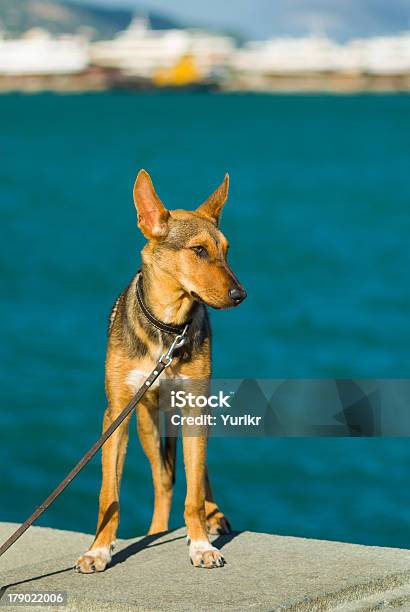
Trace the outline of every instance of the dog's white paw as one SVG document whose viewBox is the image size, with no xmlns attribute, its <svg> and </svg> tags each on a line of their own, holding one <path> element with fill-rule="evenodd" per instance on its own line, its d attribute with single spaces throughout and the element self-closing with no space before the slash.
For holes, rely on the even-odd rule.
<svg viewBox="0 0 410 612">
<path fill-rule="evenodd" d="M 192 564 L 196 567 L 200 567 L 210 569 L 218 567 L 222 567 L 225 563 L 224 557 L 218 549 L 211 545 L 208 541 L 202 540 L 192 540 L 189 544 L 189 554 Z"/>
<path fill-rule="evenodd" d="M 88 551 L 78 559 L 75 565 L 76 572 L 84 573 L 103 572 L 111 560 L 111 553 L 113 549 L 113 544 L 109 547 L 97 547 Z"/>
</svg>

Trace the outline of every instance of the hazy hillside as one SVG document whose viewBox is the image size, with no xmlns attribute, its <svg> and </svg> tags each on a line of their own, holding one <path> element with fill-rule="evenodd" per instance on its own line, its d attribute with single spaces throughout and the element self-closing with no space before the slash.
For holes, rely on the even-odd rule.
<svg viewBox="0 0 410 612">
<path fill-rule="evenodd" d="M 271 16 L 272 33 L 278 35 L 285 33 L 296 35 L 302 35 L 310 32 L 321 31 L 326 32 L 335 39 L 344 40 L 355 37 L 395 33 L 409 28 L 410 22 L 410 5 L 409 0 L 291 0 L 276 0 L 269 5 L 269 12 Z"/>
<path fill-rule="evenodd" d="M 114 34 L 128 25 L 132 16 L 131 11 L 124 9 L 120 10 L 96 7 L 95 5 L 79 4 L 61 0 L 0 0 L 0 21 L 2 29 L 14 33 L 19 33 L 33 27 L 43 27 L 54 33 L 70 33 L 75 32 L 80 28 L 91 28 L 93 32 L 93 38 L 99 38 L 110 37 Z M 174 26 L 175 22 L 150 11 L 151 26 L 159 29 Z"/>
<path fill-rule="evenodd" d="M 410 0 L 233 0 L 222 2 L 218 0 L 206 0 L 206 2 L 183 0 L 134 0 L 142 2 L 148 7 L 153 6 L 175 16 L 187 23 L 243 33 L 244 37 L 261 39 L 273 36 L 301 36 L 312 33 L 323 32 L 338 40 L 345 40 L 352 37 L 369 36 L 381 34 L 396 33 L 410 28 Z M 114 3 L 121 0 L 92 0 L 95 2 Z"/>
</svg>

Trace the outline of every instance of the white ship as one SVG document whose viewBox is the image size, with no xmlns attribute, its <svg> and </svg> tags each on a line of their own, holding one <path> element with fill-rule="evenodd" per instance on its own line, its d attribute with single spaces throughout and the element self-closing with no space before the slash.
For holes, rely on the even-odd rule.
<svg viewBox="0 0 410 612">
<path fill-rule="evenodd" d="M 39 75 L 72 74 L 79 73 L 87 69 L 89 62 L 89 43 L 83 37 L 66 35 L 56 38 L 44 30 L 36 28 L 28 31 L 18 39 L 9 39 L 0 34 L 0 75 Z"/>
<path fill-rule="evenodd" d="M 340 56 L 340 67 L 348 69 L 352 67 L 358 71 L 371 74 L 387 75 L 396 74 L 405 74 L 410 72 L 410 32 L 405 32 L 394 36 L 381 36 L 364 39 L 356 39 L 351 41 L 343 47 Z"/>
<path fill-rule="evenodd" d="M 320 71 L 332 70 L 334 68 L 333 61 L 334 52 L 336 45 L 331 40 L 321 36 L 313 36 L 304 38 L 276 38 L 266 41 L 247 43 L 243 48 L 239 49 L 233 58 L 233 67 L 240 72 L 281 73 L 289 74 L 293 72 Z"/>
<path fill-rule="evenodd" d="M 339 72 L 370 73 L 383 75 L 394 74 L 402 74 L 410 72 L 410 32 L 393 36 L 378 37 L 352 40 L 342 45 L 324 36 L 312 36 L 297 38 L 277 38 L 261 42 L 249 42 L 242 48 L 237 50 L 232 59 L 232 66 L 236 71 L 244 73 L 277 74 L 288 74 L 316 72 Z"/>
<path fill-rule="evenodd" d="M 91 47 L 91 60 L 94 65 L 119 69 L 124 74 L 150 78 L 158 70 L 172 68 L 182 57 L 189 55 L 193 57 L 203 76 L 208 76 L 213 70 L 227 65 L 234 49 L 234 42 L 230 37 L 196 30 L 171 29 L 167 30 L 152 30 L 148 20 L 142 17 L 135 17 L 126 31 L 120 32 L 113 40 L 95 42 Z"/>
</svg>

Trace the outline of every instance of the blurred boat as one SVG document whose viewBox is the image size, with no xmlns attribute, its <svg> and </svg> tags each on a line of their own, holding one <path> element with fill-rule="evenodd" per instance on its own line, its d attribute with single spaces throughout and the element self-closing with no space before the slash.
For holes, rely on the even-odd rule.
<svg viewBox="0 0 410 612">
<path fill-rule="evenodd" d="M 186 54 L 179 59 L 173 67 L 160 69 L 154 72 L 152 79 L 152 83 L 156 88 L 165 89 L 175 89 L 182 90 L 186 89 L 193 90 L 191 89 L 206 91 L 218 88 L 219 83 L 217 77 L 212 78 L 211 76 L 205 77 L 198 65 L 194 56 L 190 54 Z"/>
</svg>

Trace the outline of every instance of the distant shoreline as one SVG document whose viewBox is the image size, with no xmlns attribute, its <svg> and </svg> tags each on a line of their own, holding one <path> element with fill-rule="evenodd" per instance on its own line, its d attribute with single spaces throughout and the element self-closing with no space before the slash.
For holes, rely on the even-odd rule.
<svg viewBox="0 0 410 612">
<path fill-rule="evenodd" d="M 344 94 L 367 93 L 404 93 L 410 91 L 410 73 L 389 75 L 371 74 L 333 73 L 303 73 L 291 74 L 285 74 L 244 76 L 238 75 L 227 81 L 210 87 L 213 91 L 226 92 L 247 92 L 280 94 L 285 93 L 321 93 Z M 0 93 L 39 93 L 43 92 L 70 93 L 99 92 L 120 90 L 135 91 L 163 91 L 146 81 L 125 79 L 115 71 L 98 69 L 92 69 L 84 72 L 75 74 L 31 75 L 0 75 Z M 198 87 L 194 86 L 167 88 L 175 91 L 196 91 Z"/>
</svg>

